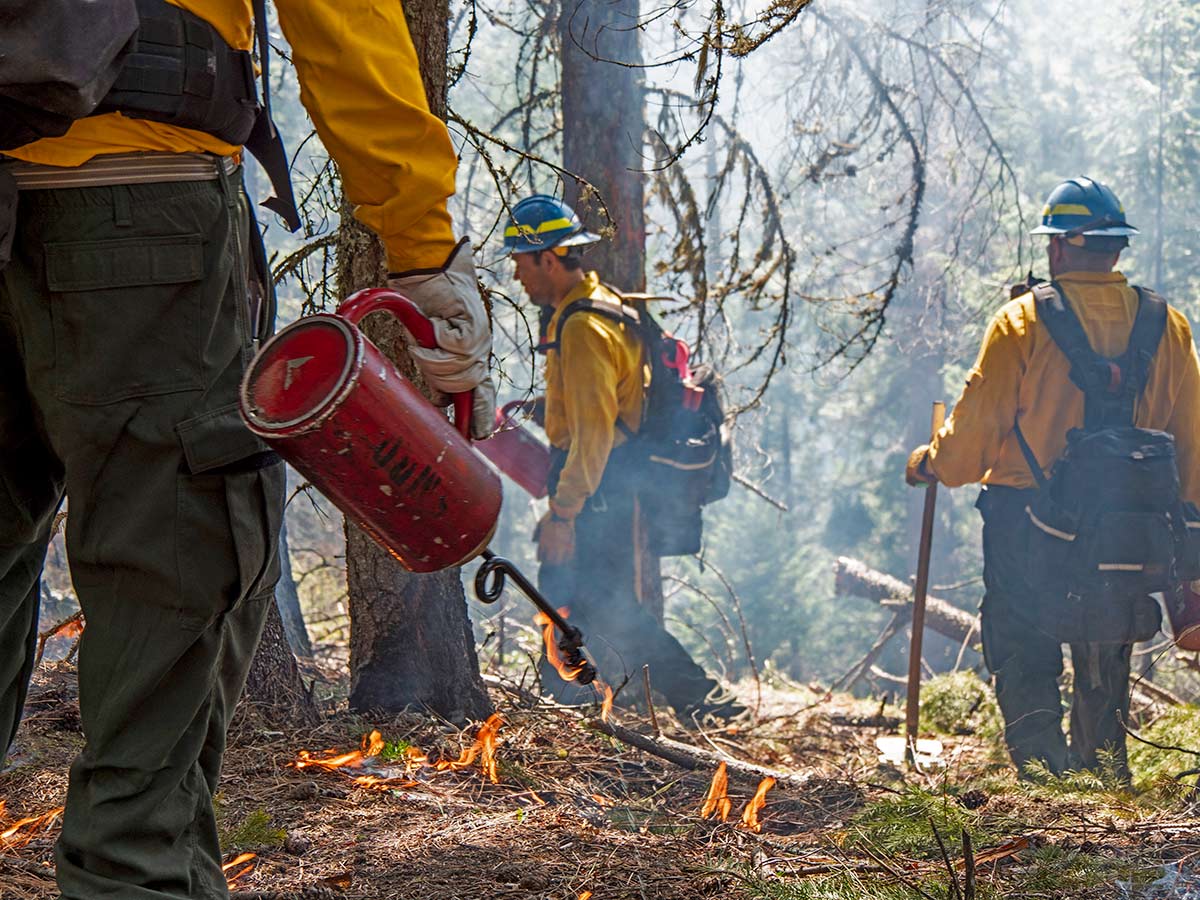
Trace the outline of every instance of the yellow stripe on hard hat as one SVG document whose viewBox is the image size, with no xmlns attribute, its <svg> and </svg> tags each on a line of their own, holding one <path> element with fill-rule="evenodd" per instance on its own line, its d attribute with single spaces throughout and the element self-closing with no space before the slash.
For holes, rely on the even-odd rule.
<svg viewBox="0 0 1200 900">
<path fill-rule="evenodd" d="M 1078 204 L 1058 204 L 1052 207 L 1046 206 L 1043 211 L 1042 216 L 1070 215 L 1085 216 L 1091 216 L 1092 212 L 1088 207 Z"/>
<path fill-rule="evenodd" d="M 566 218 L 558 218 L 540 223 L 536 228 L 532 226 L 523 224 L 508 226 L 505 231 L 505 237 L 515 237 L 523 235 L 530 235 L 559 230 L 572 227 L 572 221 Z"/>
</svg>

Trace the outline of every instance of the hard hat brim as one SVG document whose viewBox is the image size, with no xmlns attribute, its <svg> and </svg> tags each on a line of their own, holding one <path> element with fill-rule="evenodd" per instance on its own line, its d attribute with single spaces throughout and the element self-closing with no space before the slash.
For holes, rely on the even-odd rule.
<svg viewBox="0 0 1200 900">
<path fill-rule="evenodd" d="M 1083 236 L 1128 237 L 1140 234 L 1139 228 L 1129 225 L 1122 226 L 1112 226 L 1088 230 L 1082 233 Z M 1030 231 L 1030 235 L 1061 235 L 1067 233 L 1073 229 L 1042 225 Z"/>
</svg>

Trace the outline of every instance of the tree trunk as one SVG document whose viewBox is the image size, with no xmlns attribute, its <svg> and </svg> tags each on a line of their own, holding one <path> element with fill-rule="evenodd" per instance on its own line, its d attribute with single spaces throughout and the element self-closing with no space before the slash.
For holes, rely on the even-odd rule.
<svg viewBox="0 0 1200 900">
<path fill-rule="evenodd" d="M 279 536 L 279 551 L 281 562 L 281 576 L 276 589 L 276 600 L 287 639 L 293 653 L 298 656 L 312 657 L 312 648 L 300 605 L 297 587 L 291 568 L 286 521 L 286 517 Z"/>
<path fill-rule="evenodd" d="M 643 291 L 645 286 L 645 219 L 644 92 L 640 64 L 639 0 L 563 0 L 558 24 L 561 58 L 564 168 L 585 178 L 599 191 L 613 222 L 606 221 L 596 199 L 581 195 L 578 185 L 566 185 L 567 202 L 572 203 L 589 227 L 602 232 L 607 239 L 587 252 L 588 266 L 599 271 L 604 279 L 623 291 Z"/>
<path fill-rule="evenodd" d="M 481 679 L 459 569 L 418 576 L 403 570 L 386 552 L 352 525 L 347 524 L 347 571 L 351 625 L 350 650 L 351 685 L 350 704 L 354 709 L 396 711 L 409 707 L 428 709 L 453 722 L 486 718 L 492 707 Z M 445 117 L 448 4 L 445 0 L 409 0 L 403 5 L 420 63 L 430 107 L 435 114 Z M 357 290 L 382 284 L 386 275 L 386 259 L 381 242 L 355 220 L 344 204 L 338 240 L 339 292 L 343 297 Z M 371 316 L 364 323 L 363 331 L 421 388 L 425 386 L 406 351 L 401 327 L 389 316 Z"/>
<path fill-rule="evenodd" d="M 598 200 L 574 183 L 566 185 L 566 197 L 590 228 L 606 238 L 587 252 L 587 267 L 599 272 L 603 280 L 626 292 L 645 291 L 645 157 L 644 153 L 645 105 L 641 60 L 638 0 L 563 0 L 559 17 L 563 127 L 563 166 L 593 184 L 607 208 L 608 221 Z M 638 547 L 639 600 L 661 623 L 664 613 L 660 560 L 648 552 L 643 543 Z"/>
<path fill-rule="evenodd" d="M 243 694 L 245 702 L 261 711 L 266 719 L 274 723 L 303 724 L 315 724 L 319 719 L 319 714 L 309 692 L 303 684 L 295 658 L 288 641 L 277 605 L 271 602 L 263 633 L 250 668 Z"/>
</svg>

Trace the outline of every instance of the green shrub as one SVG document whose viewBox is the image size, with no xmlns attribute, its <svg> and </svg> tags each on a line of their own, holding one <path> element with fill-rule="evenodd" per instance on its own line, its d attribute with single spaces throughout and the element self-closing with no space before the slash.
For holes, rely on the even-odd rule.
<svg viewBox="0 0 1200 900">
<path fill-rule="evenodd" d="M 972 670 L 936 675 L 921 687 L 920 728 L 922 732 L 949 735 L 973 734 L 988 740 L 997 740 L 1003 732 L 1002 718 L 990 686 L 984 682 Z"/>
</svg>

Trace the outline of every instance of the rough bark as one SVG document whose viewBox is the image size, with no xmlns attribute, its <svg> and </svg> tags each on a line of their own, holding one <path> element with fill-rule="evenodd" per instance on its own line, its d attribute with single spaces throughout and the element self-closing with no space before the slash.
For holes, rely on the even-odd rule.
<svg viewBox="0 0 1200 900">
<path fill-rule="evenodd" d="M 347 571 L 351 625 L 350 652 L 351 682 L 350 704 L 354 709 L 396 711 L 409 707 L 426 709 L 455 722 L 486 718 L 492 706 L 481 681 L 459 569 L 419 576 L 405 571 L 383 550 L 355 527 L 347 525 Z M 444 0 L 408 0 L 404 8 L 419 59 L 430 107 L 439 117 L 445 114 L 448 3 Z M 341 295 L 383 283 L 386 275 L 386 259 L 380 240 L 356 222 L 344 206 L 338 246 Z M 371 316 L 364 323 L 364 331 L 419 387 L 424 385 L 405 349 L 402 329 L 388 316 Z"/>
<path fill-rule="evenodd" d="M 887 606 L 910 607 L 912 602 L 912 587 L 897 578 L 874 570 L 861 561 L 846 557 L 839 557 L 835 565 L 835 588 L 838 594 L 863 597 Z M 956 642 L 979 643 L 980 637 L 977 618 L 934 596 L 926 596 L 926 627 Z"/>
<path fill-rule="evenodd" d="M 587 267 L 597 270 L 604 280 L 625 292 L 640 292 L 645 290 L 645 184 L 644 167 L 645 102 L 641 60 L 638 0 L 562 0 L 558 25 L 560 44 L 564 168 L 583 177 L 598 191 L 612 222 L 605 218 L 601 205 L 590 191 L 570 182 L 564 192 L 590 229 L 603 235 L 605 240 L 587 250 Z M 660 560 L 639 546 L 639 600 L 661 623 L 664 613 Z"/>
<path fill-rule="evenodd" d="M 277 605 L 271 602 L 263 633 L 248 674 L 243 701 L 262 713 L 268 721 L 299 725 L 316 723 L 320 717 L 310 693 L 303 684 L 294 654 L 291 649 Z"/>
<path fill-rule="evenodd" d="M 613 220 L 611 229 L 594 198 L 581 196 L 577 184 L 566 185 L 567 201 L 573 203 L 590 228 L 613 231 L 610 238 L 588 251 L 589 266 L 597 269 L 606 280 L 625 291 L 642 291 L 645 285 L 645 178 L 641 170 L 647 167 L 643 149 L 645 99 L 640 64 L 639 0 L 563 0 L 558 25 L 561 53 L 561 68 L 564 168 L 584 178 L 598 189 Z"/>
</svg>

